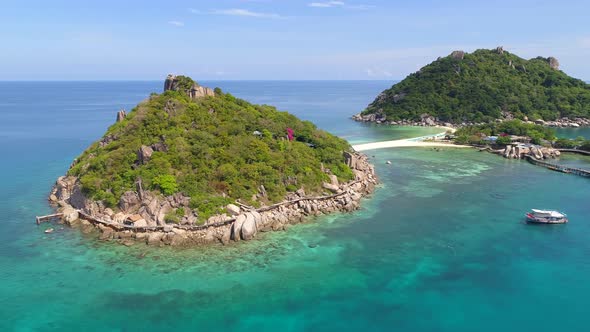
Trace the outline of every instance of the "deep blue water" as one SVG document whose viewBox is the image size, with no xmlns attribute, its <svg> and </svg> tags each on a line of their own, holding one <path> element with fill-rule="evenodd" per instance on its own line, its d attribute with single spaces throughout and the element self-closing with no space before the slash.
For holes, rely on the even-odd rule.
<svg viewBox="0 0 590 332">
<path fill-rule="evenodd" d="M 136 103 L 162 88 L 162 82 L 0 82 L 0 184 L 0 331 L 159 331 L 163 330 L 274 331 L 586 331 L 590 322 L 587 305 L 590 294 L 590 203 L 589 180 L 540 168 L 521 161 L 509 160 L 467 149 L 387 149 L 370 152 L 383 184 L 359 212 L 322 217 L 284 232 L 266 233 L 248 244 L 178 250 L 137 245 L 129 248 L 98 241 L 75 230 L 54 226 L 58 231 L 47 236 L 34 222 L 34 215 L 51 211 L 45 200 L 54 179 L 66 171 L 71 160 L 113 123 L 118 108 L 131 109 Z M 253 102 L 276 105 L 356 143 L 406 137 L 430 130 L 364 125 L 349 120 L 391 82 L 203 82 Z M 562 209 L 572 220 L 568 225 L 534 226 L 523 224 L 523 212 L 533 207 Z"/>
</svg>

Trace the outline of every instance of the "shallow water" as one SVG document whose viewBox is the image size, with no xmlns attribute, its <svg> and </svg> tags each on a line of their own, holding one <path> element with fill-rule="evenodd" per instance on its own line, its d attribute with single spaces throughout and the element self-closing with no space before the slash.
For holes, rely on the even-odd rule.
<svg viewBox="0 0 590 332">
<path fill-rule="evenodd" d="M 160 89 L 160 82 L 103 82 L 97 83 L 35 83 L 42 86 L 11 88 L 0 83 L 0 116 L 7 121 L 0 121 L 0 147 L 8 157 L 1 164 L 0 228 L 0 330 L 29 331 L 87 330 L 94 331 L 226 330 L 231 331 L 353 331 L 370 329 L 377 331 L 582 331 L 590 322 L 585 304 L 590 293 L 589 231 L 590 191 L 587 179 L 546 170 L 523 161 L 510 160 L 468 149 L 444 149 L 439 152 L 426 148 L 382 149 L 370 153 L 383 184 L 358 212 L 324 217 L 293 227 L 286 232 L 265 233 L 252 242 L 227 247 L 217 246 L 179 250 L 138 245 L 129 248 L 100 242 L 75 230 L 55 226 L 56 232 L 47 236 L 41 231 L 50 225 L 34 226 L 34 215 L 50 211 L 44 199 L 54 179 L 66 170 L 72 158 L 111 124 L 119 107 L 130 107 L 149 93 Z M 238 96 L 256 102 L 274 104 L 306 119 L 316 120 L 322 127 L 354 140 L 403 138 L 409 129 L 367 126 L 346 120 L 390 84 L 386 82 L 213 82 Z M 524 224 L 524 212 L 531 208 L 556 208 L 567 212 L 571 221 L 568 225 L 536 226 Z M 40 91 L 42 95 L 29 97 L 30 91 Z"/>
<path fill-rule="evenodd" d="M 556 128 L 555 130 L 558 137 L 568 138 L 573 139 L 579 137 L 583 137 L 586 139 L 590 139 L 590 128 L 586 127 L 583 127 L 579 128 Z"/>
</svg>

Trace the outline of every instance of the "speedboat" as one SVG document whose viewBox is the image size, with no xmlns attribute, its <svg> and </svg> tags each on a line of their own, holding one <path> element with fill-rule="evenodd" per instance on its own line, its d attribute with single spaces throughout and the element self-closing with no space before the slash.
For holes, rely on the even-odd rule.
<svg viewBox="0 0 590 332">
<path fill-rule="evenodd" d="M 562 224 L 568 222 L 567 215 L 561 212 L 552 210 L 542 210 L 532 209 L 532 211 L 526 214 L 526 218 L 527 222 L 531 223 L 552 224 Z"/>
</svg>

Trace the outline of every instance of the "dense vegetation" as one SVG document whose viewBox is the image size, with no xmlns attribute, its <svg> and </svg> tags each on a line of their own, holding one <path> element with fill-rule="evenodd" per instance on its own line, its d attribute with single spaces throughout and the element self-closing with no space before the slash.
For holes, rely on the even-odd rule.
<svg viewBox="0 0 590 332">
<path fill-rule="evenodd" d="M 545 142 L 550 142 L 555 140 L 555 131 L 550 128 L 535 124 L 522 122 L 521 119 L 501 122 L 492 122 L 487 124 L 467 126 L 459 128 L 455 133 L 455 141 L 460 144 L 484 144 L 487 142 L 483 139 L 487 136 L 498 136 L 497 144 L 503 145 L 512 143 L 508 135 L 523 136 L 531 138 L 531 142 L 535 144 L 541 144 Z"/>
<path fill-rule="evenodd" d="M 505 51 L 491 50 L 478 50 L 470 54 L 466 53 L 463 58 L 451 55 L 437 60 L 419 70 L 385 91 L 365 110 L 362 114 L 381 113 L 386 115 L 388 120 L 419 120 L 421 115 L 426 113 L 439 118 L 442 121 L 456 123 L 465 121 L 486 122 L 502 117 L 502 112 L 510 112 L 517 118 L 522 119 L 526 116 L 530 119 L 554 120 L 561 117 L 590 117 L 590 86 L 581 80 L 570 77 L 561 71 L 550 67 L 549 59 L 540 57 L 527 60 Z"/>
<path fill-rule="evenodd" d="M 167 91 L 159 95 L 155 94 L 132 110 L 123 121 L 111 126 L 101 141 L 95 142 L 81 155 L 69 173 L 79 177 L 84 191 L 91 198 L 104 201 L 106 205 L 113 207 L 125 191 L 134 190 L 136 179 L 142 179 L 143 187 L 167 195 L 181 192 L 191 197 L 191 206 L 206 215 L 223 205 L 238 199 L 255 206 L 262 200 L 271 203 L 281 200 L 287 192 L 303 188 L 309 193 L 321 191 L 321 183 L 327 180 L 327 175 L 322 170 L 322 165 L 343 180 L 350 180 L 353 176 L 351 170 L 345 165 L 342 152 L 351 148 L 347 142 L 317 128 L 310 122 L 300 120 L 286 112 L 281 112 L 270 106 L 252 104 L 216 89 L 216 96 L 191 100 L 186 94 L 176 91 Z M 142 163 L 138 157 L 138 150 L 143 146 L 151 146 L 155 144 L 165 149 L 156 149 L 148 161 Z M 252 196 L 259 193 L 261 184 L 266 189 L 266 197 L 254 200 Z M 293 142 L 286 139 L 286 128 L 292 128 L 295 136 Z"/>
</svg>

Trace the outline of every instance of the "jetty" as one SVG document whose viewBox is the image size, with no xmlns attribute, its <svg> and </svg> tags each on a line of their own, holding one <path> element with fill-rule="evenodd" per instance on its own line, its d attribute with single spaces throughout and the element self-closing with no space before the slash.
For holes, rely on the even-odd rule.
<svg viewBox="0 0 590 332">
<path fill-rule="evenodd" d="M 558 151 L 563 152 L 574 153 L 586 155 L 590 155 L 590 152 L 588 151 L 581 150 L 577 149 L 557 149 Z"/>
<path fill-rule="evenodd" d="M 46 222 L 50 221 L 63 217 L 63 213 L 55 213 L 57 214 L 53 214 L 41 216 L 36 216 L 36 224 L 41 224 L 42 222 Z"/>
<path fill-rule="evenodd" d="M 552 170 L 564 173 L 577 175 L 585 177 L 590 177 L 590 170 L 586 170 L 578 168 L 569 167 L 561 165 L 550 163 L 537 159 L 530 155 L 525 156 L 529 162 L 535 165 L 541 166 Z"/>
</svg>

